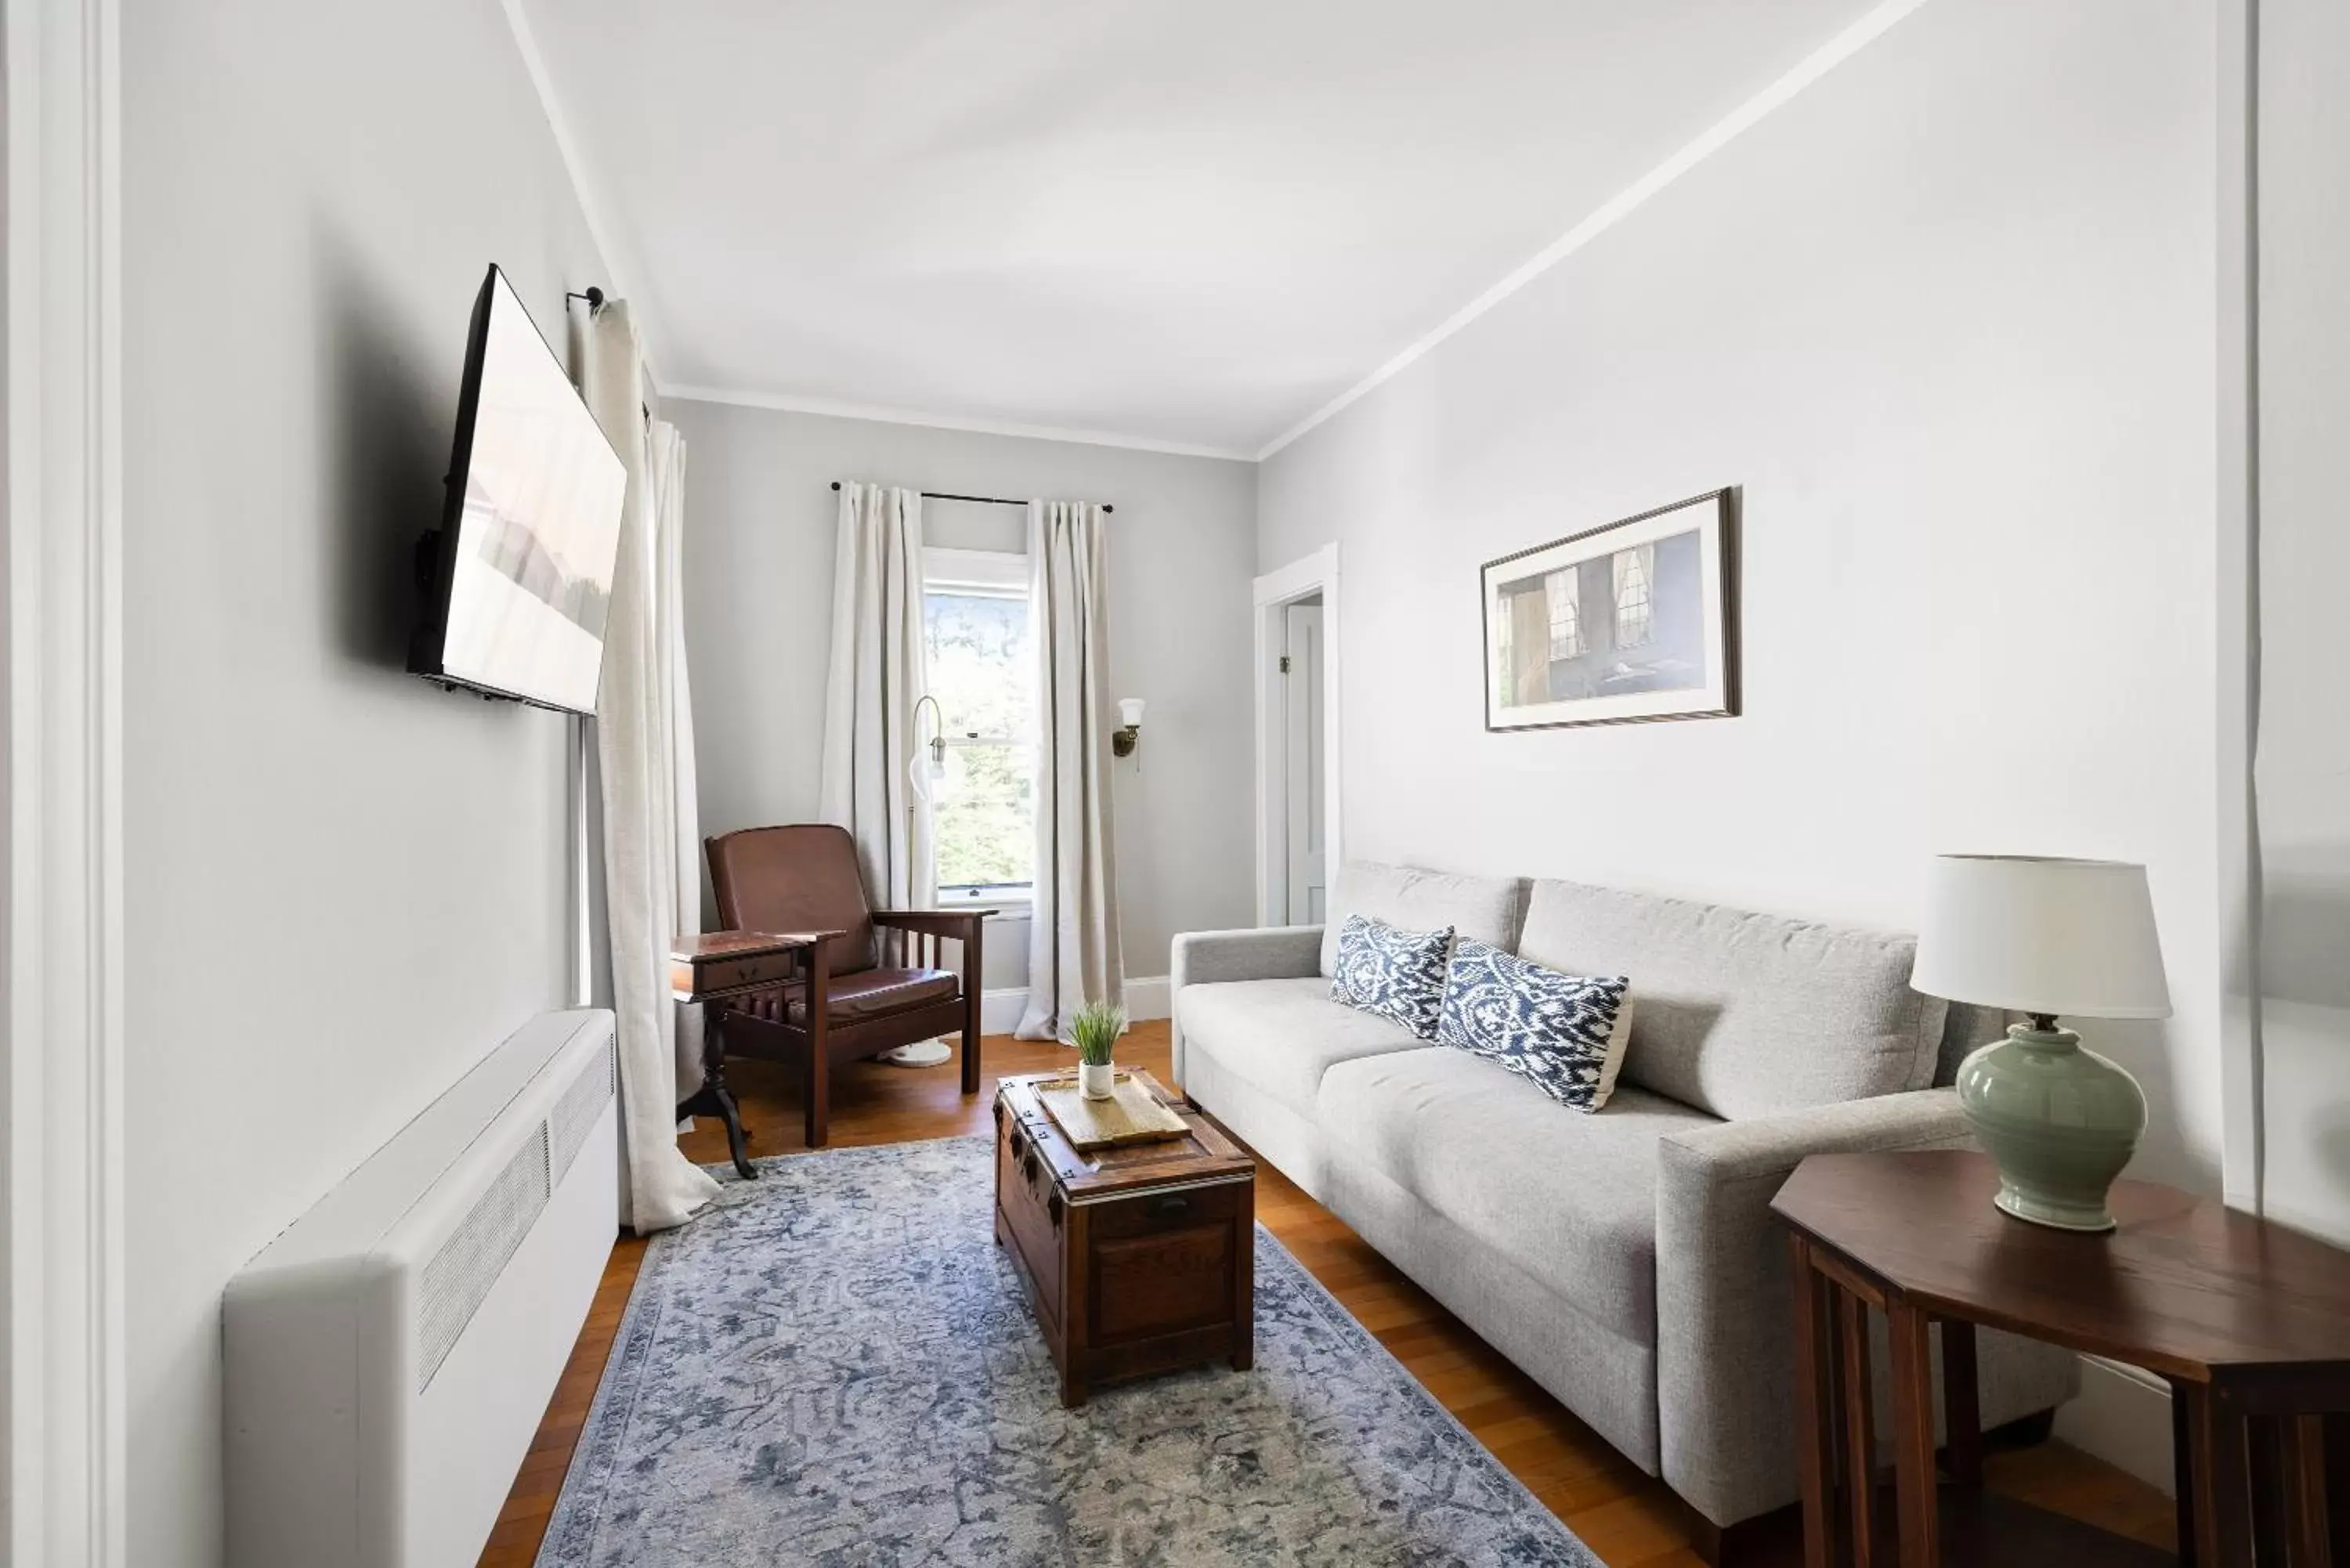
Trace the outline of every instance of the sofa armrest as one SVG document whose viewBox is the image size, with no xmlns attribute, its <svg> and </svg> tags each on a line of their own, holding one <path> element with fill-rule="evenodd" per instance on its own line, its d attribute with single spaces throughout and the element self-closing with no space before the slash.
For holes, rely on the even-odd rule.
<svg viewBox="0 0 2350 1568">
<path fill-rule="evenodd" d="M 1190 983 L 1216 983 L 1263 979 L 1311 977 L 1319 971 L 1322 926 L 1298 926 L 1180 933 L 1173 938 L 1170 970 L 1170 990 Z"/>
<path fill-rule="evenodd" d="M 1724 1122 L 1668 1135 L 1659 1143 L 1657 1178 L 1657 1364 L 1662 1474 L 1668 1484 L 1717 1524 L 1729 1525 L 1778 1507 L 1797 1496 L 1791 1251 L 1784 1229 L 1769 1210 L 1772 1199 L 1799 1161 L 1809 1154 L 1964 1147 L 1971 1138 L 1952 1089 L 1941 1088 L 1891 1095 L 1741 1121 Z"/>
<path fill-rule="evenodd" d="M 1177 1083 L 1183 1082 L 1185 1050 L 1181 1023 L 1180 992 L 1188 985 L 1315 976 L 1319 971 L 1323 926 L 1295 926 L 1179 933 L 1172 940 L 1169 975 L 1172 1074 Z"/>
</svg>

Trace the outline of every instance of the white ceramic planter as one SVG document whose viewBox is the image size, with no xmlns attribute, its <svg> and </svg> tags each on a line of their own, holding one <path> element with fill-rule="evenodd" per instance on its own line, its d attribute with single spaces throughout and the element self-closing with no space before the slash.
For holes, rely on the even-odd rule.
<svg viewBox="0 0 2350 1568">
<path fill-rule="evenodd" d="M 1080 1091 L 1085 1098 L 1099 1100 L 1112 1098 L 1114 1090 L 1115 1068 L 1114 1064 L 1080 1064 L 1078 1069 Z"/>
</svg>

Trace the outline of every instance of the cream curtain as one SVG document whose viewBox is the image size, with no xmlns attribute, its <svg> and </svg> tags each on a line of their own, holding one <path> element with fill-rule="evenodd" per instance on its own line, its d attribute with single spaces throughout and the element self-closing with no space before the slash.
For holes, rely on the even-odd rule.
<svg viewBox="0 0 2350 1568">
<path fill-rule="evenodd" d="M 1036 856 L 1027 1003 L 1016 1033 L 1023 1039 L 1052 1039 L 1064 1034 L 1069 1013 L 1087 1001 L 1123 1005 L 1122 960 L 1112 858 L 1105 511 L 1100 505 L 1033 501 L 1028 509 L 1032 625 L 1039 667 Z"/>
<path fill-rule="evenodd" d="M 684 628 L 683 569 L 685 442 L 676 426 L 655 419 L 648 430 L 656 564 L 658 635 L 655 642 L 663 670 L 658 682 L 669 692 L 676 880 L 675 929 L 681 933 L 699 933 L 702 929 L 702 862 L 695 744 Z M 702 1082 L 703 1013 L 700 1006 L 676 1005 L 677 1099 L 688 1098 Z"/>
<path fill-rule="evenodd" d="M 935 902 L 935 864 L 930 804 L 914 789 L 911 769 L 920 751 L 915 707 L 926 691 L 920 495 L 916 490 L 846 483 L 840 491 L 831 649 L 821 765 L 820 816 L 848 829 L 857 843 L 868 897 L 878 909 L 926 909 Z"/>
<path fill-rule="evenodd" d="M 680 740 L 690 749 L 691 725 L 682 722 L 683 659 L 675 596 L 675 538 L 660 538 L 656 473 L 642 407 L 643 370 L 639 345 L 624 301 L 609 301 L 591 313 L 574 313 L 574 355 L 585 400 L 623 460 L 628 480 L 605 634 L 603 675 L 597 718 L 606 904 L 612 1002 L 617 1017 L 623 1147 L 623 1221 L 640 1234 L 681 1224 L 715 1195 L 716 1183 L 679 1152 L 674 1131 L 679 1094 L 676 1013 L 669 981 L 669 955 L 675 934 L 698 921 L 698 888 L 693 916 L 681 920 L 680 810 L 692 814 L 691 795 L 679 796 Z"/>
</svg>

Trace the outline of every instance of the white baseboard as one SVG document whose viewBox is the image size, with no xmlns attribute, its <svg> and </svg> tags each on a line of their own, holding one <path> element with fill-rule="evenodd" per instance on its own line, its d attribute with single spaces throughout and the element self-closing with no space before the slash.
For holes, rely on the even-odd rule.
<svg viewBox="0 0 2350 1568">
<path fill-rule="evenodd" d="M 1016 1026 L 1024 1010 L 1028 993 L 1027 987 L 991 989 L 984 992 L 982 998 L 983 1033 L 992 1035 L 1011 1033 Z"/>
<path fill-rule="evenodd" d="M 1163 1020 L 1170 1016 L 1170 977 L 1162 975 L 1155 977 L 1127 977 L 1124 981 L 1126 1008 L 1130 1021 Z"/>
<path fill-rule="evenodd" d="M 2095 1356 L 2083 1356 L 2081 1393 L 2056 1412 L 2055 1437 L 2109 1463 L 2168 1494 L 2174 1495 L 2170 1391 L 2165 1382 L 2142 1370 Z"/>
<path fill-rule="evenodd" d="M 1170 983 L 1167 976 L 1127 978 L 1124 983 L 1126 1005 L 1130 1021 L 1166 1019 L 1170 1013 Z M 1026 987 L 990 989 L 982 997 L 983 1032 L 991 1034 L 1009 1033 L 1015 1028 L 1026 1006 L 1028 991 Z"/>
</svg>

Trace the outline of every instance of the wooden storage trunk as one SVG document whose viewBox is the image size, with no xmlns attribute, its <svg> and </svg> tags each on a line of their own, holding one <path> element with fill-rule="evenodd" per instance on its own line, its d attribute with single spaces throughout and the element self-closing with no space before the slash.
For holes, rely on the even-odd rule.
<svg viewBox="0 0 2350 1568">
<path fill-rule="evenodd" d="M 1089 1387 L 1222 1358 L 1242 1371 L 1253 1364 L 1253 1162 L 1198 1114 L 1144 1075 L 1136 1075 L 1182 1116 L 1189 1131 L 1180 1138 L 1083 1152 L 1075 1149 L 1036 1096 L 1038 1075 L 1003 1079 L 996 1101 L 995 1235 L 1018 1269 L 1059 1373 L 1063 1405 L 1081 1405 Z"/>
</svg>

